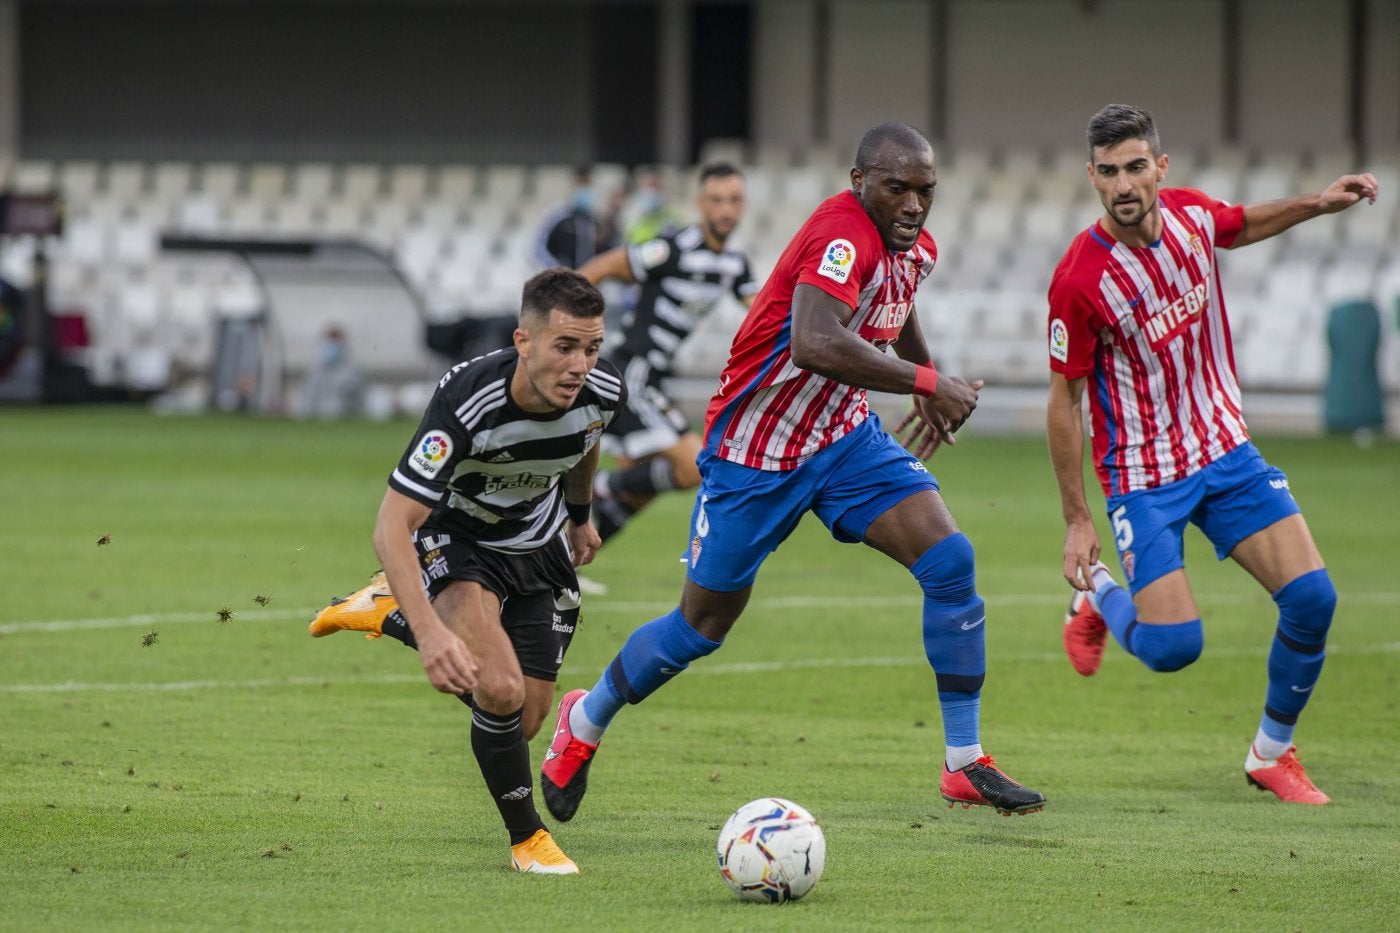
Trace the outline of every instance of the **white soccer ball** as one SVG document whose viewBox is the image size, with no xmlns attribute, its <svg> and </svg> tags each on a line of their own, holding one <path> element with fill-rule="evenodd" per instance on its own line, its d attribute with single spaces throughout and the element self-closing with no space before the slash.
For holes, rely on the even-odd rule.
<svg viewBox="0 0 1400 933">
<path fill-rule="evenodd" d="M 807 810 L 788 800 L 775 797 L 765 797 L 747 803 L 732 814 L 721 829 L 717 843 L 719 872 L 726 883 L 741 900 L 769 903 L 781 903 L 802 897 L 814 887 L 823 872 L 825 861 L 825 838 L 820 826 Z"/>
</svg>

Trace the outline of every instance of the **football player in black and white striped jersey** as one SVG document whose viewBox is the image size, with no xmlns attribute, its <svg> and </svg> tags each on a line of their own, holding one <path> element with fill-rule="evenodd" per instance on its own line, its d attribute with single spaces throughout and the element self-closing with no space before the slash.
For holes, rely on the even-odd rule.
<svg viewBox="0 0 1400 933">
<path fill-rule="evenodd" d="M 412 441 L 389 478 L 374 530 L 374 546 L 384 570 L 368 588 L 321 611 L 310 626 L 317 637 L 346 629 L 388 635 L 416 648 L 434 688 L 461 697 L 472 709 L 471 746 L 510 836 L 513 865 L 520 871 L 554 874 L 577 873 L 577 866 L 561 852 L 536 812 L 528 743 L 552 705 L 554 681 L 578 621 L 579 594 L 575 568 L 590 561 L 602 541 L 590 519 L 591 486 L 599 458 L 599 438 L 626 402 L 627 390 L 616 368 L 598 358 L 604 335 L 604 299 L 586 278 L 567 269 L 548 269 L 526 282 L 513 346 L 458 364 L 441 379 Z"/>
<path fill-rule="evenodd" d="M 595 284 L 608 280 L 641 283 L 636 305 L 623 316 L 623 341 L 609 357 L 623 373 L 629 389 L 629 403 L 609 429 L 604 443 L 618 460 L 617 470 L 600 472 L 595 481 L 595 520 L 604 542 L 657 494 L 668 490 L 696 488 L 700 479 L 696 461 L 702 443 L 667 393 L 665 384 L 677 350 L 702 318 L 710 313 L 727 293 L 748 307 L 759 289 L 744 254 L 725 245 L 745 212 L 745 188 L 742 173 L 729 163 L 714 163 L 701 168 L 696 203 L 700 221 L 672 234 L 608 251 L 583 264 L 579 271 Z"/>
</svg>

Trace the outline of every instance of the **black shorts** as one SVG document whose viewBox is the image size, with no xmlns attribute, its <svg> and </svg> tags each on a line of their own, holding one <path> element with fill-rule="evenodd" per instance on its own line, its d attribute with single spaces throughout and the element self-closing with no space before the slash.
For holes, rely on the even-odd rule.
<svg viewBox="0 0 1400 933">
<path fill-rule="evenodd" d="M 603 438 L 606 449 L 611 453 L 635 460 L 655 455 L 674 446 L 691 429 L 686 417 L 658 385 L 645 385 L 639 390 L 630 386 L 627 403 L 618 413 L 609 426 Z"/>
<path fill-rule="evenodd" d="M 501 600 L 501 623 L 512 643 L 523 674 L 553 683 L 578 624 L 580 599 L 577 578 L 562 533 L 532 552 L 513 554 L 492 550 L 426 525 L 415 536 L 425 587 L 431 599 L 440 594 L 452 580 L 476 581 Z"/>
</svg>

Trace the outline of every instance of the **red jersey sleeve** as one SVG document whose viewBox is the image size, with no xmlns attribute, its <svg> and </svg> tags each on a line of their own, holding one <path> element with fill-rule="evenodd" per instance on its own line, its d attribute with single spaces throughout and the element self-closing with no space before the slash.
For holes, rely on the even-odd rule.
<svg viewBox="0 0 1400 933">
<path fill-rule="evenodd" d="M 1096 273 L 1083 241 L 1088 234 L 1080 234 L 1054 272 L 1048 294 L 1049 309 L 1047 333 L 1051 372 L 1060 373 L 1070 380 L 1086 376 L 1093 371 L 1099 342 L 1096 306 L 1092 289 L 1096 289 L 1101 270 Z"/>
<path fill-rule="evenodd" d="M 797 269 L 796 284 L 812 284 L 852 308 L 857 308 L 862 287 L 879 265 L 879 251 L 883 248 L 870 221 L 852 195 L 848 192 L 842 195 L 851 199 L 851 206 L 838 202 L 813 215 L 806 224 L 799 252 L 795 257 Z"/>
<path fill-rule="evenodd" d="M 1236 240 L 1244 225 L 1244 206 L 1231 204 L 1214 198 L 1197 189 L 1187 188 L 1170 189 L 1174 203 L 1181 205 L 1195 205 L 1206 208 L 1212 215 L 1214 227 L 1213 245 L 1220 248 L 1229 248 Z"/>
</svg>

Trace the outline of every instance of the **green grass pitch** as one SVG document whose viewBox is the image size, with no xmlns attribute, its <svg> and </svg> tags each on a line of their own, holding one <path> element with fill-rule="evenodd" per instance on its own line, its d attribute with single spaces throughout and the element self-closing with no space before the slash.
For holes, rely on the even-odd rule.
<svg viewBox="0 0 1400 933">
<path fill-rule="evenodd" d="M 1400 446 L 1388 441 L 1363 450 L 1337 439 L 1260 439 L 1264 455 L 1287 471 L 1341 593 L 1326 672 L 1298 730 L 1301 755 L 1332 806 L 1289 807 L 1245 785 L 1241 765 L 1261 709 L 1273 603 L 1237 566 L 1216 563 L 1193 531 L 1187 559 L 1206 621 L 1206 654 L 1183 673 L 1155 676 L 1112 645 L 1098 677 L 1075 677 L 1061 653 L 1058 627 L 1069 592 L 1059 575 L 1062 523 L 1042 439 L 968 435 L 932 462 L 953 511 L 978 550 L 979 588 L 990 609 L 982 742 L 1008 772 L 1050 796 L 1044 813 L 1018 818 L 945 807 L 936 793 L 941 732 L 931 673 L 922 657 L 917 590 L 907 573 L 871 550 L 836 543 L 810 518 L 763 569 L 752 604 L 723 649 L 617 720 L 592 771 L 592 791 L 575 821 L 552 828 L 584 873 L 575 879 L 517 875 L 468 745 L 468 718 L 457 701 L 432 693 L 411 650 L 345 633 L 313 642 L 304 624 L 326 599 L 359 586 L 376 565 L 368 539 L 385 477 L 413 429 L 411 422 L 318 424 L 222 417 L 165 418 L 134 410 L 0 409 L 0 864 L 0 930 L 219 929 L 812 929 L 1398 929 L 1400 762 L 1396 621 L 1400 598 Z M 587 570 L 612 591 L 588 602 L 560 687 L 590 686 L 631 628 L 671 607 L 680 589 L 689 502 L 678 494 L 656 503 Z M 738 804 L 769 793 L 797 800 L 822 820 L 830 849 L 824 879 L 804 901 L 780 907 L 740 904 L 718 879 L 713 848 L 719 825 Z M 538 765 L 549 729 L 531 748 Z"/>
</svg>

